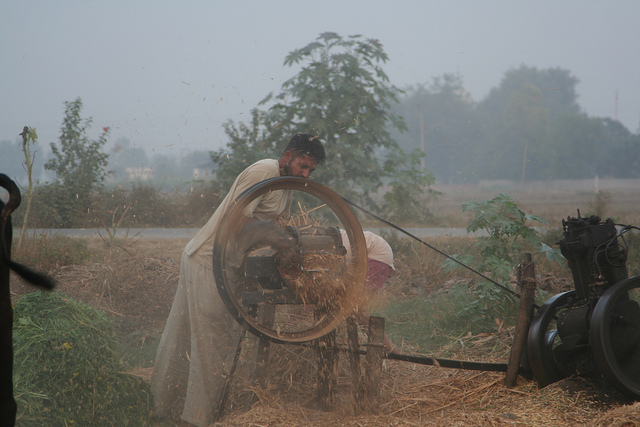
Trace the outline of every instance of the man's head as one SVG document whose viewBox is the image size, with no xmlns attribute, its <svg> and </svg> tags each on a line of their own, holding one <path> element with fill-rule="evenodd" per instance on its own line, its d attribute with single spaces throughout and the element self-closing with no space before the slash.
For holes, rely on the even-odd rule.
<svg viewBox="0 0 640 427">
<path fill-rule="evenodd" d="M 280 167 L 282 176 L 294 176 L 308 178 L 315 169 L 316 165 L 325 162 L 325 152 L 323 147 L 317 136 L 306 134 L 296 134 L 291 138 L 279 160 Z"/>
</svg>

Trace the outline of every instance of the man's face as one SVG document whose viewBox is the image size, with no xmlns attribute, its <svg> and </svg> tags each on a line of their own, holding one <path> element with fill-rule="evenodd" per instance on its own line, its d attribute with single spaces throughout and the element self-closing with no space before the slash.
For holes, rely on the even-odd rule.
<svg viewBox="0 0 640 427">
<path fill-rule="evenodd" d="M 285 175 L 297 177 L 308 178 L 315 169 L 316 167 L 316 161 L 311 157 L 307 155 L 297 155 L 290 152 L 286 152 L 291 154 L 289 156 L 285 154 L 286 157 L 291 157 L 285 163 L 283 168 Z"/>
</svg>

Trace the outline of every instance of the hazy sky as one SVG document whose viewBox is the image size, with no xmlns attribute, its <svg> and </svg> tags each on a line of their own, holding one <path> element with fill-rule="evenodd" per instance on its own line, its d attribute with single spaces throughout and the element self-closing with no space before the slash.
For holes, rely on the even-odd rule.
<svg viewBox="0 0 640 427">
<path fill-rule="evenodd" d="M 631 132 L 637 132 L 640 122 L 640 0 L 538 0 L 534 1 L 494 0 L 391 1 L 309 0 L 218 1 L 106 0 L 56 1 L 0 0 L 0 140 L 14 140 L 25 124 L 37 129 L 42 146 L 58 140 L 65 102 L 81 97 L 84 104 L 82 117 L 94 117 L 90 137 L 96 137 L 103 126 L 112 127 L 111 142 L 124 136 L 134 145 L 167 154 L 199 149 L 217 149 L 227 141 L 221 126 L 226 120 L 247 121 L 251 109 L 270 92 L 278 92 L 282 83 L 300 70 L 282 66 L 288 52 L 312 42 L 321 32 L 332 31 L 344 36 L 358 34 L 381 41 L 391 60 L 384 67 L 393 84 L 399 87 L 428 82 L 445 73 L 459 73 L 472 96 L 477 102 L 499 83 L 505 72 L 522 64 L 540 69 L 558 67 L 569 70 L 578 80 L 578 101 L 588 115 L 615 118 L 617 93 L 617 117 Z"/>
</svg>

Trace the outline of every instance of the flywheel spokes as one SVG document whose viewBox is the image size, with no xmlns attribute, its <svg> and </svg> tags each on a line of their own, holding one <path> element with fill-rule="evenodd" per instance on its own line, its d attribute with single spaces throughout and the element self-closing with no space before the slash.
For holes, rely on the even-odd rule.
<svg viewBox="0 0 640 427">
<path fill-rule="evenodd" d="M 302 342 L 318 338 L 337 328 L 359 305 L 366 275 L 367 257 L 364 236 L 358 220 L 344 200 L 329 188 L 313 181 L 292 177 L 281 177 L 259 182 L 237 198 L 234 205 L 226 215 L 215 239 L 213 267 L 217 287 L 228 310 L 236 320 L 254 334 L 278 342 Z M 275 247 L 260 239 L 261 231 L 247 233 L 243 211 L 255 201 L 276 191 L 291 191 L 293 200 L 291 211 L 293 219 L 275 224 L 296 250 L 293 263 L 284 263 Z M 346 231 L 349 254 L 341 243 L 340 228 Z"/>
</svg>

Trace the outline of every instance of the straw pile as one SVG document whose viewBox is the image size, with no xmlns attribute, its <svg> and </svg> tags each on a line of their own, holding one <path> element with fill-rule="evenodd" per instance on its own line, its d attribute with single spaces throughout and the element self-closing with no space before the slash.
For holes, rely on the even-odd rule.
<svg viewBox="0 0 640 427">
<path fill-rule="evenodd" d="M 381 387 L 381 402 L 378 415 L 358 413 L 353 394 L 353 373 L 348 362 L 348 353 L 341 351 L 336 376 L 334 408 L 328 412 L 321 411 L 315 405 L 317 389 L 317 356 L 315 348 L 272 344 L 264 387 L 253 386 L 244 379 L 238 379 L 233 386 L 234 398 L 226 416 L 220 421 L 219 426 L 325 426 L 329 425 L 350 426 L 469 426 L 542 426 L 599 425 L 634 426 L 640 418 L 640 405 L 621 406 L 620 396 L 607 395 L 587 380 L 580 378 L 569 378 L 541 390 L 534 381 L 519 377 L 517 387 L 507 388 L 503 385 L 504 373 L 468 371 L 413 364 L 390 360 L 383 360 Z M 514 328 L 503 328 L 499 333 L 462 337 L 459 350 L 449 349 L 455 358 L 489 362 L 505 362 Z M 337 337 L 338 347 L 346 348 L 344 327 L 339 327 Z M 243 354 L 240 366 L 251 366 L 250 350 Z M 254 395 L 253 405 L 247 404 L 246 392 Z M 410 352 L 406 345 L 403 351 Z"/>
<path fill-rule="evenodd" d="M 59 289 L 79 300 L 105 311 L 116 318 L 125 318 L 133 320 L 140 329 L 161 330 L 168 315 L 177 285 L 179 272 L 179 261 L 174 259 L 144 256 L 126 256 L 112 258 L 108 263 L 97 263 L 86 265 L 66 265 L 56 271 L 55 278 L 59 285 Z"/>
<path fill-rule="evenodd" d="M 303 257 L 303 266 L 306 271 L 302 271 L 294 280 L 290 281 L 296 295 L 305 303 L 319 304 L 326 308 L 338 308 L 343 304 L 343 300 L 348 293 L 350 286 L 355 286 L 350 279 L 350 275 L 345 266 L 344 256 L 327 253 L 322 254 L 305 254 Z"/>
<path fill-rule="evenodd" d="M 220 426 L 324 426 L 329 425 L 352 426 L 440 426 L 444 425 L 459 426 L 477 425 L 482 426 L 508 425 L 535 426 L 591 425 L 600 418 L 602 425 L 607 425 L 607 405 L 601 398 L 591 394 L 592 386 L 577 379 L 566 380 L 576 385 L 572 390 L 556 385 L 539 390 L 534 382 L 522 379 L 517 387 L 508 390 L 503 384 L 504 375 L 499 373 L 464 371 L 385 360 L 381 385 L 381 402 L 379 414 L 357 414 L 352 390 L 352 374 L 344 356 L 340 360 L 335 393 L 335 405 L 331 412 L 323 412 L 314 406 L 316 387 L 315 355 L 313 349 L 279 345 L 272 347 L 267 385 L 264 389 L 251 388 L 257 399 L 251 408 L 237 404 L 221 422 Z M 610 413 L 609 419 L 638 419 L 637 406 L 629 411 L 618 407 L 619 414 Z"/>
<path fill-rule="evenodd" d="M 640 425 L 640 404 L 626 405 L 599 391 L 586 381 L 572 378 L 539 390 L 534 381 L 519 378 L 517 387 L 508 390 L 502 383 L 503 374 L 457 370 L 384 360 L 381 384 L 380 414 L 356 414 L 352 388 L 352 374 L 345 354 L 341 352 L 335 392 L 335 408 L 327 413 L 314 407 L 317 384 L 317 354 L 312 348 L 272 344 L 264 388 L 252 385 L 244 380 L 251 361 L 248 348 L 244 350 L 237 378 L 232 387 L 231 406 L 219 426 L 428 426 L 432 425 L 529 426 L 564 426 L 568 425 L 623 426 Z M 181 241 L 174 257 L 167 257 L 168 242 L 162 241 L 155 252 L 138 255 L 140 242 L 135 256 L 105 259 L 105 264 L 70 265 L 59 268 L 54 274 L 62 290 L 113 315 L 117 319 L 132 318 L 142 326 L 147 325 L 159 335 L 174 297 L 179 267 L 179 254 L 184 245 Z M 498 332 L 459 337 L 449 347 L 433 349 L 431 356 L 504 363 L 507 359 L 514 328 L 503 326 Z M 33 381 L 22 377 L 16 383 L 21 413 L 27 408 L 50 407 L 40 418 L 20 419 L 21 425 L 51 425 L 53 410 L 44 393 L 28 391 L 19 384 Z M 49 341 L 41 343 L 51 351 L 57 351 L 55 360 L 43 362 L 38 358 L 29 370 L 43 371 L 55 365 L 57 372 L 68 372 L 60 363 L 79 347 L 66 339 L 54 345 Z M 149 407 L 147 388 L 138 389 L 134 396 L 122 392 L 122 398 L 139 411 Z M 417 271 L 407 263 L 393 279 L 398 282 L 397 293 L 416 281 L 403 277 L 404 272 Z M 110 336 L 109 327 L 94 318 L 89 323 L 76 313 L 76 318 L 101 330 L 101 339 Z M 83 368 L 83 376 L 106 371 L 112 364 L 90 364 Z M 121 373 L 120 380 L 113 387 L 125 385 L 138 380 Z M 100 425 L 100 417 L 86 423 L 74 417 L 75 425 Z M 403 352 L 412 352 L 410 343 L 398 343 Z M 84 401 L 77 401 L 74 406 L 94 409 Z M 342 326 L 338 331 L 339 345 L 344 346 Z M 16 316 L 16 330 L 26 326 L 18 324 L 24 315 L 20 314 Z M 58 379 L 57 386 L 69 384 L 69 374 L 64 374 L 68 381 Z M 113 417 L 110 425 L 127 425 Z M 70 375 L 77 389 L 81 385 L 74 375 Z M 130 417 L 129 425 L 142 425 Z M 61 312 L 75 313 L 65 305 Z M 150 425 L 172 427 L 171 423 L 155 424 Z M 72 350 L 65 350 L 64 342 L 72 345 Z M 65 316 L 53 315 L 50 309 L 47 316 L 54 318 Z M 247 394 L 256 399 L 248 404 Z M 22 310 L 19 302 L 15 310 Z M 47 308 L 39 303 L 39 309 Z"/>
</svg>

